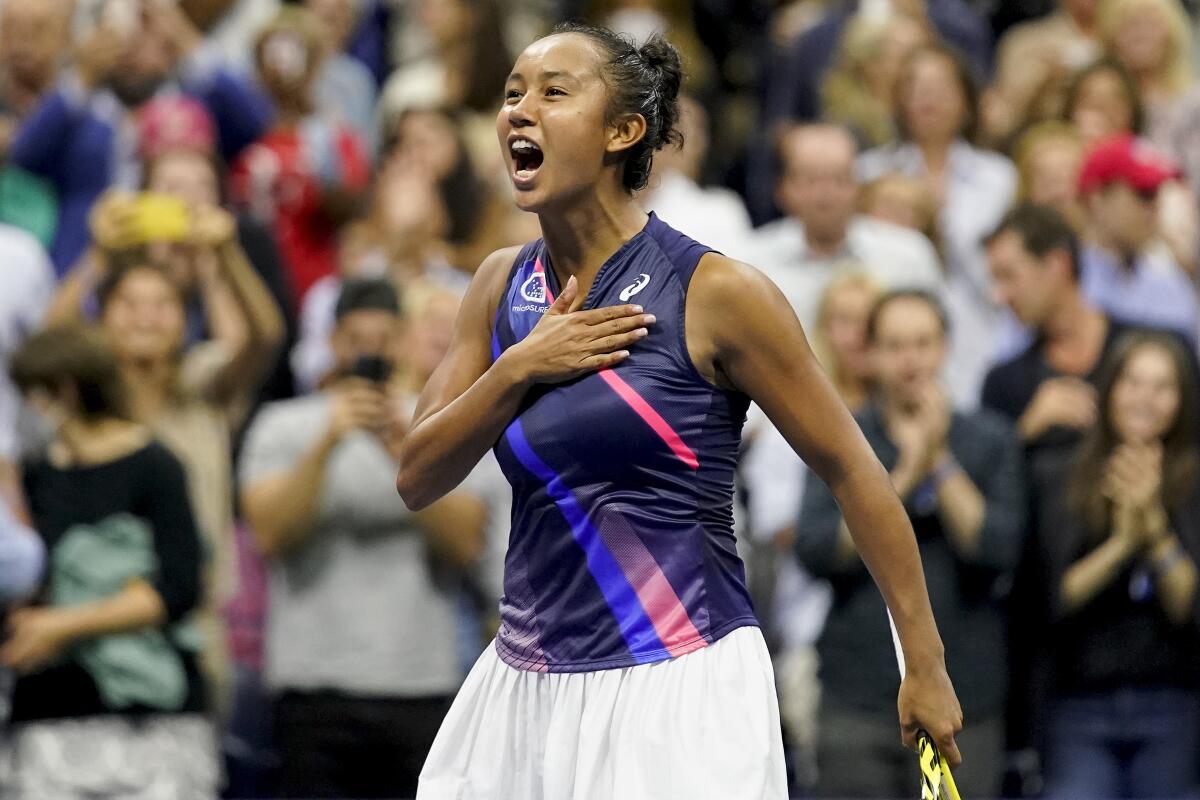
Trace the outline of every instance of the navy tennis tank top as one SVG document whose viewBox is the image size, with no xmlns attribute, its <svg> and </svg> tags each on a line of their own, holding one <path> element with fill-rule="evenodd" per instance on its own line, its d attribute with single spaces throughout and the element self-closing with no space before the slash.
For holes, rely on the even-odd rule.
<svg viewBox="0 0 1200 800">
<path fill-rule="evenodd" d="M 738 627 L 757 624 L 745 585 L 744 568 L 736 552 L 732 512 L 733 481 L 741 431 L 749 401 L 745 395 L 716 389 L 697 372 L 686 349 L 683 306 L 691 275 L 707 249 L 651 215 L 648 224 L 600 267 L 583 308 L 637 303 L 658 318 L 649 335 L 629 348 L 631 356 L 617 366 L 564 383 L 534 387 L 494 449 L 513 491 L 512 528 L 506 562 L 497 650 L 504 662 L 523 670 L 574 672 L 616 668 L 668 659 L 702 648 Z M 543 241 L 526 244 L 516 259 L 498 307 L 492 343 L 493 358 L 528 335 L 559 291 Z"/>
</svg>

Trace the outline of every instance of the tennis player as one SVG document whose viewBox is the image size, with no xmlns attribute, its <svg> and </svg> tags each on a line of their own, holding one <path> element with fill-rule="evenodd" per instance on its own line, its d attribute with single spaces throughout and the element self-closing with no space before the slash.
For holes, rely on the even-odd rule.
<svg viewBox="0 0 1200 800">
<path fill-rule="evenodd" d="M 679 140 L 675 128 L 681 72 L 677 50 L 658 37 L 638 47 L 604 29 L 572 25 L 534 43 L 517 59 L 496 122 L 517 205 L 539 215 L 543 239 L 487 257 L 472 281 L 447 356 L 424 390 L 403 448 L 397 486 L 408 506 L 423 508 L 455 487 L 492 447 L 514 489 L 500 632 L 470 673 L 445 720 L 420 777 L 419 800 L 770 799 L 787 797 L 777 702 L 769 656 L 749 601 L 732 527 L 733 476 L 745 411 L 757 401 L 798 453 L 833 488 L 854 538 L 895 618 L 908 671 L 898 698 L 903 741 L 913 747 L 918 726 L 929 731 L 954 765 L 962 713 L 947 675 L 912 530 L 884 471 L 815 360 L 788 302 L 765 276 L 688 238 L 637 205 L 633 194 L 647 183 L 653 152 Z"/>
</svg>

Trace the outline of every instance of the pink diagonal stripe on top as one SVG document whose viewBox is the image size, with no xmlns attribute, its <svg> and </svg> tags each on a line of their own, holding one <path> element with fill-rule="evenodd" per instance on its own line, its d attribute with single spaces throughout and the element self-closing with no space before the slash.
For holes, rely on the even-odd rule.
<svg viewBox="0 0 1200 800">
<path fill-rule="evenodd" d="M 555 298 L 549 285 L 548 278 L 540 257 L 536 257 L 534 265 L 534 272 L 540 275 L 544 289 L 547 303 L 552 304 Z"/>
<path fill-rule="evenodd" d="M 609 551 L 634 590 L 664 647 L 674 657 L 705 647 L 707 642 L 697 629 L 668 579 L 652 554 L 624 517 L 614 510 L 607 508 L 596 514 L 595 525 Z"/>
<path fill-rule="evenodd" d="M 598 371 L 599 375 L 651 428 L 667 445 L 677 457 L 693 470 L 699 469 L 698 458 L 692 449 L 688 447 L 670 425 L 635 389 L 609 368 Z"/>
<path fill-rule="evenodd" d="M 677 457 L 693 470 L 698 469 L 699 465 L 697 456 L 659 413 L 626 382 L 608 368 L 598 371 L 600 376 L 651 428 L 668 446 Z M 541 275 L 548 303 L 553 303 L 554 299 L 543 264 L 539 256 L 534 262 L 534 272 Z"/>
</svg>

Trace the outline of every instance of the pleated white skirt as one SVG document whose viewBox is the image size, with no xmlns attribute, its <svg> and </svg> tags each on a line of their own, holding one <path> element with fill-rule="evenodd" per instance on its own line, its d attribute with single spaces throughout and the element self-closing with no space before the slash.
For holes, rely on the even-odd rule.
<svg viewBox="0 0 1200 800">
<path fill-rule="evenodd" d="M 772 667 L 760 629 L 748 626 L 733 631 L 709 647 L 667 661 L 618 669 L 577 673 L 539 673 L 514 669 L 501 661 L 492 646 L 486 649 L 467 677 L 433 744 L 419 780 L 418 800 L 728 800 L 774 800 L 788 797 L 779 716 Z"/>
</svg>

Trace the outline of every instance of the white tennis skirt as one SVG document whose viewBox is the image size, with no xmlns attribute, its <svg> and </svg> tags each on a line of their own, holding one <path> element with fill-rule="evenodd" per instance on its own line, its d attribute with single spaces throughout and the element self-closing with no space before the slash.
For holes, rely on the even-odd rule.
<svg viewBox="0 0 1200 800">
<path fill-rule="evenodd" d="M 738 628 L 710 646 L 667 661 L 618 669 L 576 673 L 543 673 L 513 669 L 498 658 L 494 646 L 488 647 L 470 672 L 439 731 L 420 776 L 418 800 L 774 800 L 788 797 L 779 716 L 772 666 L 765 643 L 757 626 Z"/>
</svg>

